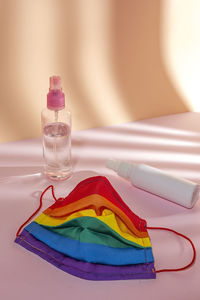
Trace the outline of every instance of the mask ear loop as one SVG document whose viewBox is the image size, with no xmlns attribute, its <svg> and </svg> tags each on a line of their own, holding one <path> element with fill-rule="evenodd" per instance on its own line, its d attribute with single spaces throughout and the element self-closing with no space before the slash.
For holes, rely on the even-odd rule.
<svg viewBox="0 0 200 300">
<path fill-rule="evenodd" d="M 42 206 L 43 197 L 47 190 L 51 188 L 52 192 L 52 195 L 55 201 L 56 202 L 64 199 L 62 198 L 57 199 L 55 196 L 54 191 L 54 187 L 55 186 L 51 185 L 47 187 L 42 193 L 40 197 L 40 202 L 39 206 L 33 214 L 20 226 L 16 234 L 17 238 L 19 236 L 21 231 L 26 224 L 39 212 Z"/>
<path fill-rule="evenodd" d="M 156 273 L 165 272 L 172 272 L 184 270 L 190 267 L 194 262 L 196 258 L 196 250 L 194 245 L 192 241 L 186 236 L 174 230 L 168 228 L 162 227 L 145 227 L 148 229 L 153 229 L 164 230 L 172 232 L 188 240 L 190 243 L 192 247 L 193 251 L 193 257 L 190 263 L 187 265 L 181 268 L 173 269 L 166 269 L 156 270 Z"/>
</svg>

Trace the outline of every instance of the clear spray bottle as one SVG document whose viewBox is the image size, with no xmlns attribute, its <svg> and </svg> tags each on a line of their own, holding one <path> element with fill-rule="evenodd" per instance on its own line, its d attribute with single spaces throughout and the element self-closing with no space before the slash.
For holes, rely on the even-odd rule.
<svg viewBox="0 0 200 300">
<path fill-rule="evenodd" d="M 41 117 L 42 121 L 43 143 L 44 170 L 44 174 L 49 178 L 53 180 L 64 180 L 71 176 L 72 171 L 71 162 L 71 114 L 69 110 L 65 107 L 65 96 L 62 91 L 61 84 L 61 78 L 58 76 L 51 76 L 50 79 L 50 86 L 49 91 L 47 95 L 47 107 L 42 112 Z"/>
</svg>

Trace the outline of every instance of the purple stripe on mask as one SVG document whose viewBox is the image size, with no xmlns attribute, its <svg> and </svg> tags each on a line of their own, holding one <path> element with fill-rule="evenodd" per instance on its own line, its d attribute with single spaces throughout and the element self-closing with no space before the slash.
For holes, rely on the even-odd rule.
<svg viewBox="0 0 200 300">
<path fill-rule="evenodd" d="M 51 248 L 42 242 L 38 240 L 30 234 L 24 229 L 20 235 L 20 236 L 15 239 L 15 242 L 19 244 L 28 250 L 38 255 L 42 258 L 49 262 L 60 269 L 72 275 L 76 276 L 80 278 L 91 280 L 116 280 L 139 279 L 155 279 L 156 275 L 154 265 L 154 263 L 138 264 L 134 265 L 122 266 L 117 266 L 98 264 L 90 263 L 76 260 L 70 257 L 56 251 Z"/>
</svg>

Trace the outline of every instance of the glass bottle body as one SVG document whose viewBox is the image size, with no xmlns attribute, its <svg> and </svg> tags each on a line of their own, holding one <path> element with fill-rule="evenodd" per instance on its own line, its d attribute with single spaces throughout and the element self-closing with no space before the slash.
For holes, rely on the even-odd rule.
<svg viewBox="0 0 200 300">
<path fill-rule="evenodd" d="M 49 178 L 53 180 L 64 180 L 71 176 L 72 172 L 71 159 L 71 115 L 70 111 L 66 109 L 58 110 L 51 110 L 47 108 L 42 111 L 42 121 L 43 143 L 44 171 L 44 174 Z"/>
</svg>

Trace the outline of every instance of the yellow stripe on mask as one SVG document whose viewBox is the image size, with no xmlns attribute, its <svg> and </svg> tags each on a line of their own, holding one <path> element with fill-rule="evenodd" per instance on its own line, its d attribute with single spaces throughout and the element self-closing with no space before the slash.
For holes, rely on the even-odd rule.
<svg viewBox="0 0 200 300">
<path fill-rule="evenodd" d="M 51 217 L 43 213 L 35 219 L 35 222 L 42 225 L 49 226 L 57 226 L 61 225 L 66 222 L 79 217 L 84 217 L 84 216 L 97 218 L 99 220 L 103 222 L 120 235 L 124 238 L 137 244 L 144 247 L 151 247 L 151 243 L 149 237 L 141 238 L 134 235 L 127 227 L 125 223 L 110 210 L 109 209 L 105 209 L 102 211 L 102 215 L 98 216 L 95 211 L 94 209 L 84 209 L 71 214 L 71 215 L 63 217 L 57 218 Z"/>
</svg>

